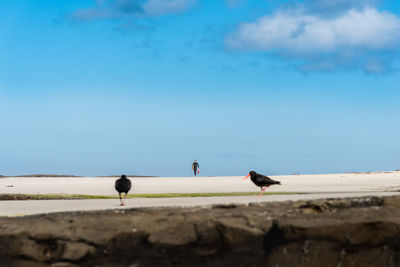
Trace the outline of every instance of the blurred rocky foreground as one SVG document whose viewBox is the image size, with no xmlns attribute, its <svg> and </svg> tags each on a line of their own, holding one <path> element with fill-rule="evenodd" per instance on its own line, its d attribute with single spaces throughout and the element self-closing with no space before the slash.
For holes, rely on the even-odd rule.
<svg viewBox="0 0 400 267">
<path fill-rule="evenodd" d="M 65 213 L 9 218 L 0 218 L 0 266 L 129 266 L 135 267 L 146 266 L 328 266 L 400 266 L 400 197 L 391 197 L 383 198 L 361 198 L 239 205 L 187 208 L 139 209 Z"/>
</svg>

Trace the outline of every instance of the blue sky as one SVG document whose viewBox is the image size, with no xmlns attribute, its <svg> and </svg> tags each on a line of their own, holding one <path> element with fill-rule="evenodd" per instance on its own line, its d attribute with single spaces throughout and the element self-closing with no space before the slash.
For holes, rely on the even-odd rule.
<svg viewBox="0 0 400 267">
<path fill-rule="evenodd" d="M 199 160 L 202 175 L 244 175 L 251 169 L 268 174 L 321 173 L 400 169 L 400 94 L 399 90 L 400 2 L 392 0 L 328 0 L 280 1 L 220 0 L 216 1 L 194 0 L 17 0 L 0 2 L 0 175 L 15 175 L 33 173 L 49 173 L 87 175 L 133 174 L 167 176 L 189 176 L 191 161 Z"/>
</svg>

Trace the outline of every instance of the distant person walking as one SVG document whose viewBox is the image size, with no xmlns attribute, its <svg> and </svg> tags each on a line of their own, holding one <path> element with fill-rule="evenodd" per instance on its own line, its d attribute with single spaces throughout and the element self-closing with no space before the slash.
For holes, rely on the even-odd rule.
<svg viewBox="0 0 400 267">
<path fill-rule="evenodd" d="M 194 174 L 196 177 L 199 172 L 199 164 L 195 159 L 192 165 L 192 169 L 194 172 Z"/>
</svg>

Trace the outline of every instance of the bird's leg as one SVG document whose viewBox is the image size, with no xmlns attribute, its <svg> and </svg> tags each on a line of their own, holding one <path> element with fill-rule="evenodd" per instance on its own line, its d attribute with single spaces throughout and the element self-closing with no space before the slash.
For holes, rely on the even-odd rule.
<svg viewBox="0 0 400 267">
<path fill-rule="evenodd" d="M 262 187 L 262 192 L 265 192 L 266 189 L 270 187 L 270 185 L 266 185 L 268 186 Z"/>
<path fill-rule="evenodd" d="M 124 204 L 125 206 L 126 202 L 127 193 L 125 193 L 124 200 Z"/>
<path fill-rule="evenodd" d="M 121 204 L 119 205 L 123 206 L 124 205 L 122 201 L 121 194 L 122 193 L 119 193 L 119 197 L 120 201 Z"/>
<path fill-rule="evenodd" d="M 262 197 L 262 193 L 263 193 L 262 187 L 261 186 L 261 190 L 259 196 L 260 197 Z"/>
</svg>

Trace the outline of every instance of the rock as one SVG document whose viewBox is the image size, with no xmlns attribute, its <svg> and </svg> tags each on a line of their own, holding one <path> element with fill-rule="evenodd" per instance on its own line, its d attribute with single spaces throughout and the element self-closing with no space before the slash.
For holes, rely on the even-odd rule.
<svg viewBox="0 0 400 267">
<path fill-rule="evenodd" d="M 258 203 L 246 205 L 218 205 L 211 207 L 140 209 L 128 209 L 123 212 L 107 211 L 59 213 L 11 218 L 0 218 L 0 262 L 5 266 L 51 266 L 55 267 L 92 266 L 229 266 L 341 266 L 400 266 L 400 197 L 389 197 L 385 198 L 367 197 L 369 198 L 336 199 L 275 203 Z"/>
<path fill-rule="evenodd" d="M 178 223 L 175 225 L 168 225 L 170 226 L 155 231 L 150 233 L 148 240 L 149 243 L 156 246 L 182 246 L 196 242 L 196 233 L 193 224 L 187 223 Z"/>
<path fill-rule="evenodd" d="M 51 264 L 51 267 L 78 267 L 78 265 L 67 262 L 58 262 Z"/>
<path fill-rule="evenodd" d="M 88 245 L 84 243 L 76 242 L 66 242 L 64 246 L 63 252 L 61 256 L 61 259 L 72 261 L 76 261 L 81 260 L 88 256 L 96 254 L 95 253 L 95 248 L 92 246 Z"/>
</svg>

